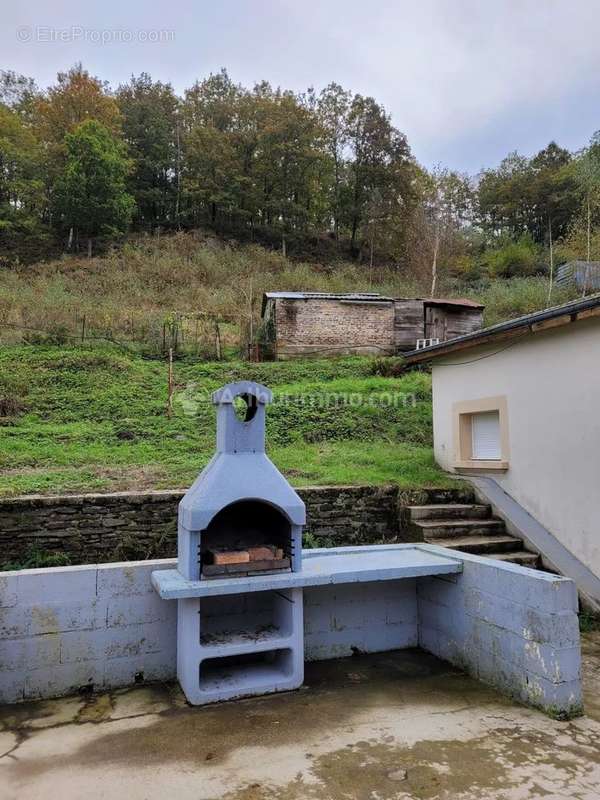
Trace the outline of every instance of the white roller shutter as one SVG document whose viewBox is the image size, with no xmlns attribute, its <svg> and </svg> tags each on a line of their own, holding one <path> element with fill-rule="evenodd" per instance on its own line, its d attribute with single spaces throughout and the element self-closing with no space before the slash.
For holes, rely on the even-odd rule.
<svg viewBox="0 0 600 800">
<path fill-rule="evenodd" d="M 488 412 L 476 413 L 472 415 L 472 458 L 475 460 L 501 460 L 500 430 L 499 413 L 497 410 Z"/>
</svg>

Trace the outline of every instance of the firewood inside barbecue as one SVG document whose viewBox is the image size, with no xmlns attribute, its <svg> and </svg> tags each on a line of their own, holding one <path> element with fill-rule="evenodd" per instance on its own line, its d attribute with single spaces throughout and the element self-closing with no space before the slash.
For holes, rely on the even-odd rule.
<svg viewBox="0 0 600 800">
<path fill-rule="evenodd" d="M 213 564 L 225 565 L 226 564 L 232 564 L 250 562 L 250 557 L 247 550 L 231 550 L 227 551 L 213 550 L 209 550 L 208 553 L 209 553 Z"/>
<path fill-rule="evenodd" d="M 279 560 L 283 558 L 283 549 L 274 545 L 255 545 L 245 549 L 225 550 L 208 548 L 207 552 L 208 558 L 206 562 L 218 565 L 236 564 L 261 561 L 262 562 Z"/>
<path fill-rule="evenodd" d="M 275 560 L 283 558 L 283 550 L 273 545 L 258 545 L 247 548 L 248 550 L 250 561 L 262 561 Z"/>
</svg>

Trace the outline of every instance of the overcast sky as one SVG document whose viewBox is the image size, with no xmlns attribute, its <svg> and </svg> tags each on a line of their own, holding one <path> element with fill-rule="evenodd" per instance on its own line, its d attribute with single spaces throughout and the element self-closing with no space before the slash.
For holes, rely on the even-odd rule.
<svg viewBox="0 0 600 800">
<path fill-rule="evenodd" d="M 394 124 L 406 133 L 415 156 L 428 167 L 439 162 L 470 173 L 495 164 L 512 149 L 530 155 L 554 139 L 572 150 L 582 147 L 600 124 L 600 0 L 319 0 L 175 0 L 158 3 L 147 0 L 98 0 L 86 3 L 69 0 L 24 0 L 19 4 L 2 0 L 0 39 L 1 66 L 34 77 L 43 88 L 53 82 L 56 73 L 81 60 L 89 71 L 116 85 L 143 70 L 181 91 L 196 79 L 225 66 L 234 80 L 249 86 L 261 79 L 299 91 L 312 84 L 318 90 L 333 80 L 354 91 L 374 96 L 392 115 Z"/>
</svg>

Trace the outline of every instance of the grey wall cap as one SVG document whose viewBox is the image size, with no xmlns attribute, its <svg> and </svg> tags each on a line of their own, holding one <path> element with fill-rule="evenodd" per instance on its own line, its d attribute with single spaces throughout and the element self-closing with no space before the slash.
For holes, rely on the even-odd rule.
<svg viewBox="0 0 600 800">
<path fill-rule="evenodd" d="M 272 402 L 273 396 L 271 390 L 261 384 L 250 381 L 241 381 L 228 384 L 215 391 L 212 395 L 212 403 L 216 405 L 225 404 L 232 404 L 235 398 L 241 395 L 250 395 L 256 398 L 257 403 L 264 405 Z"/>
</svg>

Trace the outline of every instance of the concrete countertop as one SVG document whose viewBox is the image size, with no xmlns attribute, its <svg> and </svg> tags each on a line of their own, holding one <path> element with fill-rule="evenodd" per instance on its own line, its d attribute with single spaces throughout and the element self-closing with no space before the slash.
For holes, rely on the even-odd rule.
<svg viewBox="0 0 600 800">
<path fill-rule="evenodd" d="M 258 575 L 254 576 L 194 581 L 187 580 L 175 569 L 156 571 L 152 573 L 152 583 L 161 598 L 169 600 L 223 595 L 334 584 L 357 583 L 460 573 L 463 568 L 461 560 L 448 556 L 432 553 L 411 544 L 400 544 L 304 550 L 301 571 Z"/>
</svg>

